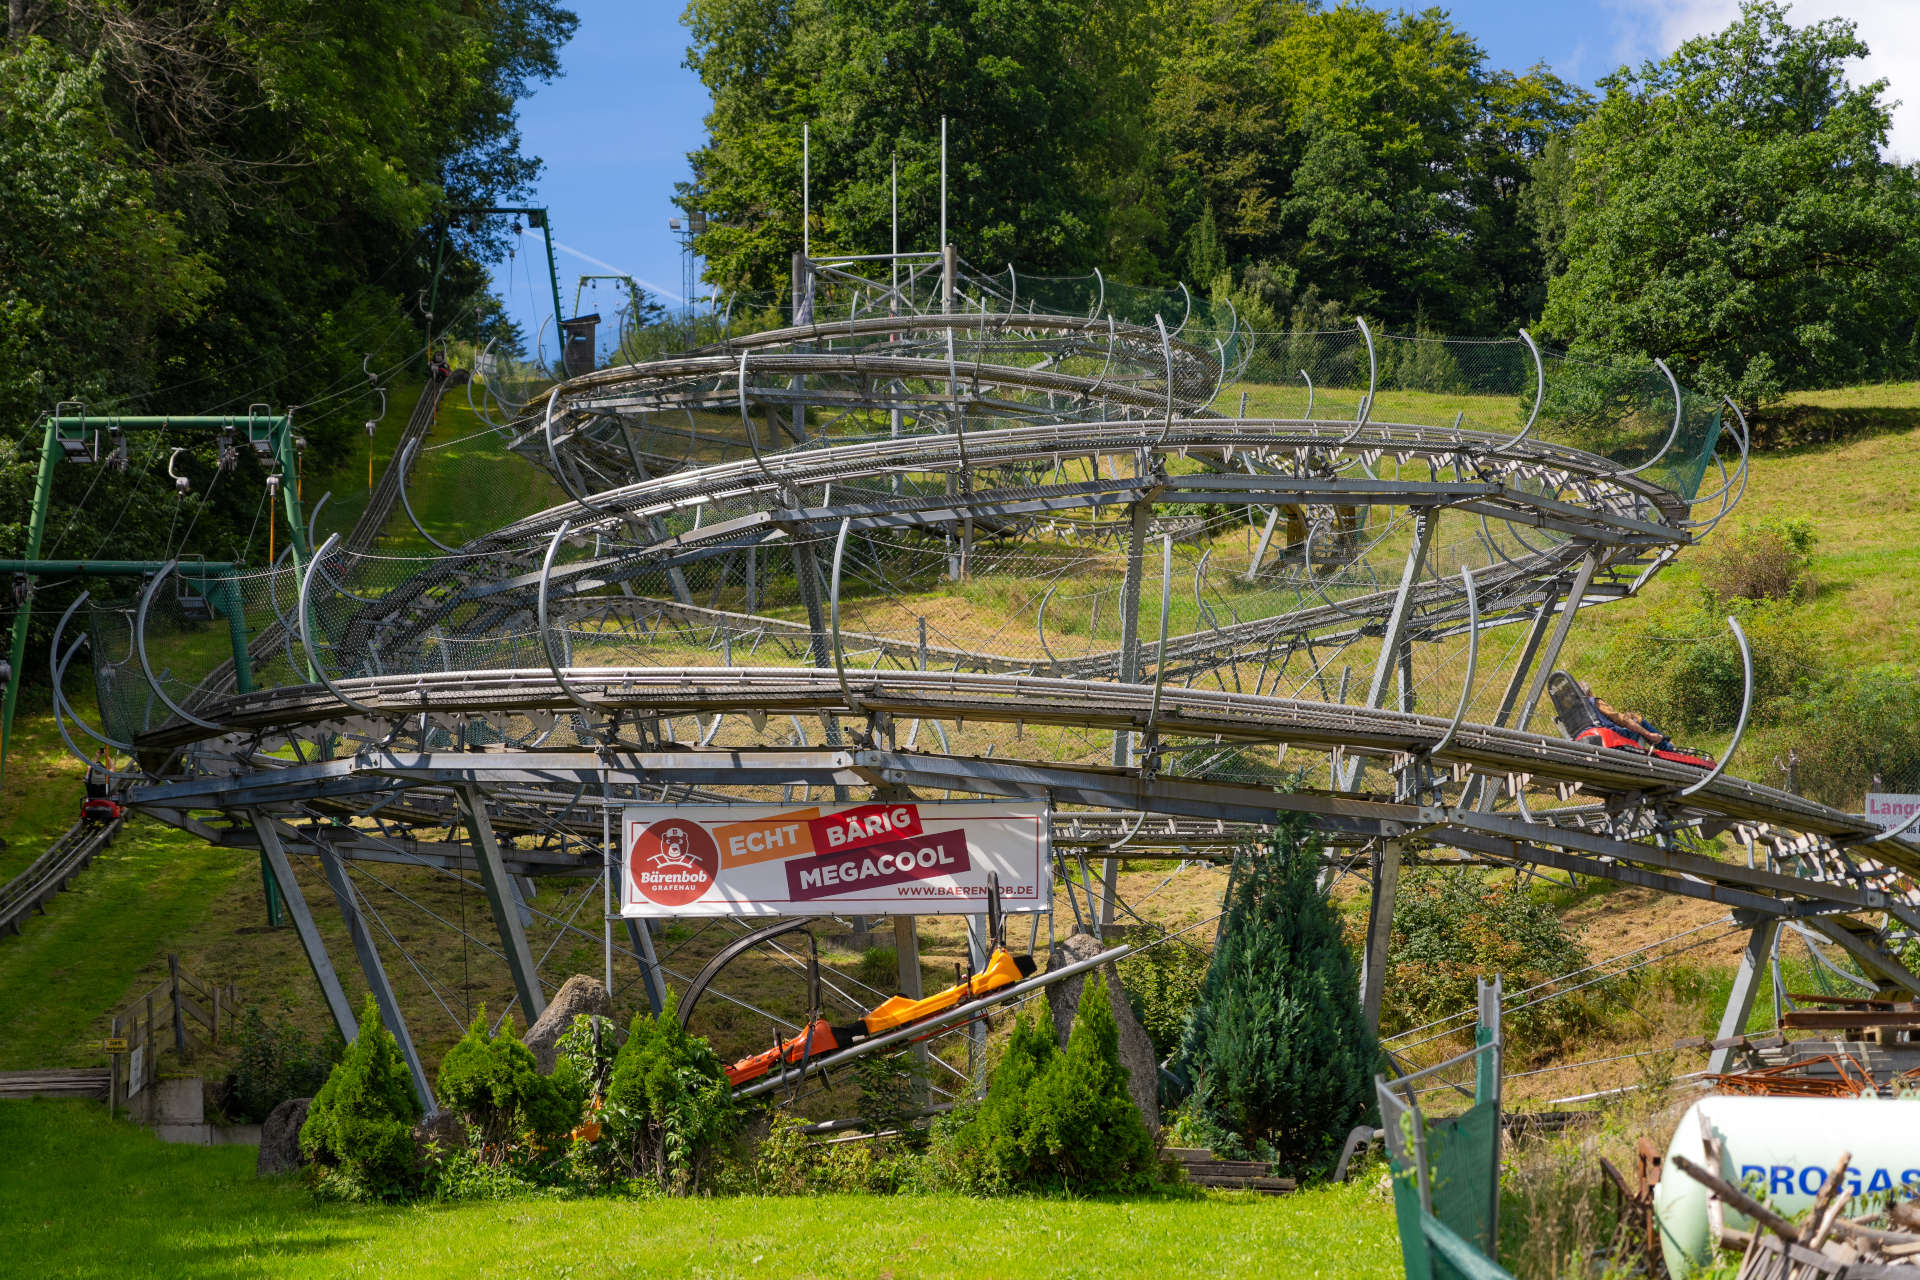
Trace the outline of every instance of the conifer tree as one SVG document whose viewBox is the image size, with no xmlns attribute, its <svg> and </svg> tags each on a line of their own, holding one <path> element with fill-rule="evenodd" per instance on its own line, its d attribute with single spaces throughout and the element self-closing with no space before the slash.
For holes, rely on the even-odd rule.
<svg viewBox="0 0 1920 1280">
<path fill-rule="evenodd" d="M 1359 1005 L 1355 965 L 1343 939 L 1339 918 L 1317 876 L 1317 862 L 1306 845 L 1305 820 L 1293 816 L 1280 822 L 1265 850 L 1238 863 L 1224 930 L 1181 1050 L 1177 1072 L 1193 1084 L 1188 1113 L 1212 1134 L 1215 1146 L 1262 1152 L 1288 1172 L 1309 1172 L 1326 1166 L 1346 1133 L 1374 1112 L 1372 1077 L 1380 1052 Z"/>
</svg>

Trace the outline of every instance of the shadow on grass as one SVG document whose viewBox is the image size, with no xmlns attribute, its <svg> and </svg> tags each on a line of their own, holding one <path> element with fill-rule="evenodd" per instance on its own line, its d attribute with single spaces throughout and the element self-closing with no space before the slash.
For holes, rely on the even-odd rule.
<svg viewBox="0 0 1920 1280">
<path fill-rule="evenodd" d="M 1920 430 L 1920 407 L 1867 406 L 1837 407 L 1802 404 L 1784 404 L 1763 409 L 1753 417 L 1754 448 L 1768 453 L 1790 453 L 1819 447 Z"/>
</svg>

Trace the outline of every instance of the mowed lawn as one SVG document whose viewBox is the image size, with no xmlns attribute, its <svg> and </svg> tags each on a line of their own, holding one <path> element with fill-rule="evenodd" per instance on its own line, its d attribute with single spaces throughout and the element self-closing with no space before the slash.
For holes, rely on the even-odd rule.
<svg viewBox="0 0 1920 1280">
<path fill-rule="evenodd" d="M 256 1178 L 253 1148 L 171 1147 L 83 1102 L 0 1102 L 0 1273 L 40 1277 L 606 1276 L 831 1278 L 982 1277 L 1327 1277 L 1356 1280 L 1402 1276 L 1391 1206 L 1374 1193 L 1372 1180 L 1269 1199 L 1245 1194 L 1106 1200 L 843 1195 L 797 1198 L 527 1200 L 400 1208 L 367 1208 L 317 1204 L 295 1178 Z"/>
</svg>

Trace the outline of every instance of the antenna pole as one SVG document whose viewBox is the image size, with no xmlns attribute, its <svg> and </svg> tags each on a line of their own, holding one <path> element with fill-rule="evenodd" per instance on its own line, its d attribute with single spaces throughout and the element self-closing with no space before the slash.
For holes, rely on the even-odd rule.
<svg viewBox="0 0 1920 1280">
<path fill-rule="evenodd" d="M 803 243 L 802 256 L 810 259 L 810 126 L 803 122 Z"/>
<path fill-rule="evenodd" d="M 943 253 L 947 243 L 948 225 L 947 211 L 948 193 L 947 145 L 948 128 L 947 118 L 943 115 L 941 122 L 941 150 L 940 243 Z"/>
</svg>

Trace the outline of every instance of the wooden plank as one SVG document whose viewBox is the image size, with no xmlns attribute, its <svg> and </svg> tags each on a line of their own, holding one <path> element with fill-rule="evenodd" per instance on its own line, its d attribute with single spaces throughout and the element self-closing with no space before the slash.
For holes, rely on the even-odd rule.
<svg viewBox="0 0 1920 1280">
<path fill-rule="evenodd" d="M 1920 1010 L 1880 1011 L 1796 1010 L 1783 1014 L 1782 1025 L 1789 1028 L 1823 1030 L 1869 1030 L 1883 1028 L 1912 1029 L 1920 1028 Z"/>
</svg>

